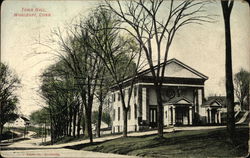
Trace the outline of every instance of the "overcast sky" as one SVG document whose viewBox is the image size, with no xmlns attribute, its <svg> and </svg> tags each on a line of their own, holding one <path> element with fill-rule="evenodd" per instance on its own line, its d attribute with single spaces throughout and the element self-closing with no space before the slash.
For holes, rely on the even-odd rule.
<svg viewBox="0 0 250 158">
<path fill-rule="evenodd" d="M 21 79 L 22 83 L 22 87 L 19 91 L 20 97 L 20 102 L 19 107 L 23 114 L 27 115 L 40 107 L 37 101 L 39 97 L 35 94 L 39 81 L 38 77 L 42 70 L 54 62 L 49 55 L 31 56 L 30 53 L 44 51 L 34 43 L 34 39 L 44 39 L 50 35 L 50 30 L 56 27 L 63 27 L 65 23 L 69 21 L 80 13 L 85 17 L 98 3 L 98 1 L 16 1 L 10 0 L 2 3 L 1 14 L 1 60 L 9 65 L 18 75 Z M 209 9 L 209 13 L 217 14 L 216 23 L 205 24 L 200 26 L 196 25 L 190 25 L 176 34 L 175 38 L 170 50 L 169 58 L 176 58 L 181 61 L 209 77 L 205 84 L 205 95 L 207 96 L 215 94 L 220 95 L 225 95 L 224 77 L 225 75 L 225 57 L 224 28 L 221 7 L 219 2 L 215 2 Z M 240 1 L 236 1 L 233 9 L 231 19 L 232 39 L 233 73 L 238 72 L 241 67 L 250 71 L 250 50 L 249 41 L 250 27 L 249 16 L 250 14 L 248 4 Z M 32 13 L 27 8 L 33 8 L 33 14 L 36 7 L 38 9 L 37 14 L 43 13 L 51 16 L 33 17 L 34 16 L 27 17 L 15 16 L 16 13 Z"/>
</svg>

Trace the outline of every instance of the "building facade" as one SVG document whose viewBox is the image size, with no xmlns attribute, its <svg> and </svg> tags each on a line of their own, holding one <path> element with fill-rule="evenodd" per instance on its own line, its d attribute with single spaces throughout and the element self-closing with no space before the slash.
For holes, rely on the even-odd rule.
<svg viewBox="0 0 250 158">
<path fill-rule="evenodd" d="M 6 123 L 5 126 L 5 127 L 9 127 L 22 128 L 30 125 L 30 123 L 29 119 L 26 118 L 26 117 L 20 116 L 22 117 L 19 117 L 15 120 L 11 122 Z"/>
<path fill-rule="evenodd" d="M 204 112 L 204 106 L 202 106 L 204 102 L 204 84 L 208 77 L 188 66 L 180 61 L 176 59 L 172 59 L 166 62 L 165 75 L 163 81 L 163 85 L 161 93 L 163 102 L 164 112 L 164 126 L 187 125 L 194 125 L 202 123 L 209 123 L 208 119 L 212 114 Z M 137 131 L 145 129 L 153 128 L 157 127 L 157 103 L 156 92 L 153 83 L 153 78 L 151 73 L 149 69 L 139 73 L 135 80 L 130 101 L 130 106 L 128 114 L 128 131 Z M 111 92 L 112 100 L 112 105 L 113 109 L 112 113 L 112 133 L 122 132 L 123 128 L 123 110 L 121 100 L 121 96 L 117 88 L 113 87 Z M 128 80 L 122 83 L 124 88 L 123 91 L 125 98 L 126 104 L 128 100 L 128 93 L 130 90 L 129 78 Z M 219 115 L 217 118 L 219 119 Z M 162 69 L 162 63 L 161 66 Z"/>
</svg>

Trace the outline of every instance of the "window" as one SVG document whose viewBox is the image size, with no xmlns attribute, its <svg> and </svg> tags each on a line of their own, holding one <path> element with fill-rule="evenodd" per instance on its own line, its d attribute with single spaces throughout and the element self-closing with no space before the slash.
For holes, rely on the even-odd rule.
<svg viewBox="0 0 250 158">
<path fill-rule="evenodd" d="M 137 87 L 135 85 L 134 90 L 134 98 L 137 94 Z"/>
<path fill-rule="evenodd" d="M 118 93 L 118 101 L 120 101 L 121 95 L 122 94 Z"/>
<path fill-rule="evenodd" d="M 134 115 L 136 119 L 137 117 L 137 106 L 138 105 L 134 104 Z"/>
<path fill-rule="evenodd" d="M 113 119 L 115 120 L 116 117 L 114 116 L 116 116 L 115 112 L 116 112 L 114 108 L 113 113 Z"/>
<path fill-rule="evenodd" d="M 115 101 L 116 97 L 115 99 L 116 96 L 114 92 L 113 96 L 113 100 L 115 103 Z"/>
<path fill-rule="evenodd" d="M 126 92 L 127 91 L 123 90 L 123 97 L 125 101 L 125 96 Z"/>
<path fill-rule="evenodd" d="M 118 107 L 118 122 L 120 119 L 120 107 Z"/>
</svg>

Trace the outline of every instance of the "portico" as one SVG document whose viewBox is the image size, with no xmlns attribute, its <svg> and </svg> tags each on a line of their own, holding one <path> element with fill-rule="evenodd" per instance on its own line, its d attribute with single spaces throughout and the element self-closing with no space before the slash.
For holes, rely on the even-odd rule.
<svg viewBox="0 0 250 158">
<path fill-rule="evenodd" d="M 192 125 L 193 123 L 193 104 L 191 101 L 184 97 L 177 97 L 175 98 L 168 101 L 170 102 L 165 103 L 164 106 L 164 125 L 168 126 L 169 125 Z"/>
<path fill-rule="evenodd" d="M 221 105 L 218 101 L 214 100 L 209 100 L 203 104 L 202 107 L 203 108 L 205 108 L 206 114 L 207 117 L 205 118 L 207 118 L 206 121 L 209 124 L 220 124 L 221 122 L 221 110 L 222 106 Z"/>
</svg>

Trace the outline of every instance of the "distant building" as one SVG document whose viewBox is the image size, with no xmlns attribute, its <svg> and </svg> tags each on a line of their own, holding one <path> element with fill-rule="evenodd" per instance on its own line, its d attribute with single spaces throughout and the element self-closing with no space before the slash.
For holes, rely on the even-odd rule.
<svg viewBox="0 0 250 158">
<path fill-rule="evenodd" d="M 219 112 L 221 107 L 220 103 L 214 102 L 210 104 L 205 104 L 204 91 L 204 84 L 208 77 L 190 67 L 176 59 L 172 59 L 166 62 L 165 75 L 163 80 L 162 95 L 164 110 L 164 126 L 177 125 L 192 125 L 200 123 L 209 123 L 214 122 L 220 123 L 220 116 Z M 131 106 L 128 115 L 128 131 L 137 131 L 146 128 L 153 128 L 157 126 L 157 101 L 153 83 L 153 78 L 149 68 L 146 71 L 140 72 L 136 78 L 130 104 Z M 112 91 L 111 92 L 113 109 L 112 124 L 112 133 L 122 132 L 123 128 L 123 110 L 121 102 L 121 97 L 117 87 L 111 87 Z M 127 79 L 123 84 L 125 96 L 126 102 L 128 98 L 129 83 L 131 79 Z M 218 114 L 215 120 L 215 113 Z"/>
<path fill-rule="evenodd" d="M 30 120 L 27 118 L 23 116 L 20 117 L 15 120 L 16 121 L 6 123 L 5 126 L 6 127 L 14 127 L 18 128 L 28 126 L 30 125 Z"/>
<path fill-rule="evenodd" d="M 212 97 L 208 97 L 207 101 L 204 102 L 201 106 L 201 108 L 200 115 L 207 119 L 205 121 L 205 122 L 211 124 L 221 123 L 221 118 L 222 108 L 225 108 L 225 97 L 223 96 L 224 97 L 218 96 L 220 97 L 214 96 Z"/>
</svg>

